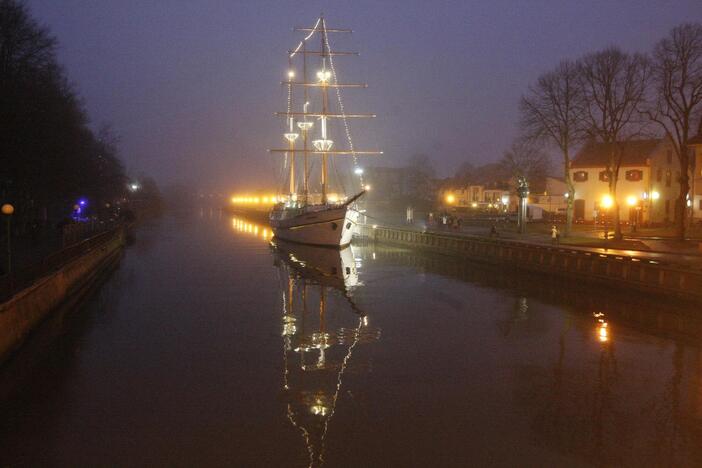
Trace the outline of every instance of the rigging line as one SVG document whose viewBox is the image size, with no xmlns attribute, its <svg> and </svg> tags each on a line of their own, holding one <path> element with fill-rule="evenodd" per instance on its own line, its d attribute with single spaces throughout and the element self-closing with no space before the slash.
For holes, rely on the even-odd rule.
<svg viewBox="0 0 702 468">
<path fill-rule="evenodd" d="M 340 111 L 343 120 L 349 148 L 352 153 L 354 168 L 359 168 L 358 158 L 355 152 L 352 139 L 341 96 L 341 91 L 339 87 L 335 88 L 339 105 Z M 337 74 L 333 63 L 333 59 L 332 55 L 329 55 L 329 61 L 332 72 L 333 79 L 335 84 L 338 84 Z M 322 20 L 323 26 L 322 31 L 325 36 L 328 51 L 331 51 L 330 43 L 328 38 L 328 34 L 326 30 L 326 25 L 324 20 Z M 362 172 L 359 176 L 361 188 L 364 187 L 363 175 Z"/>
<path fill-rule="evenodd" d="M 312 29 L 312 30 L 298 45 L 290 55 L 290 58 L 294 57 L 299 51 L 303 44 L 303 42 L 307 41 L 316 31 L 322 18 L 318 18 L 317 21 Z"/>
<path fill-rule="evenodd" d="M 324 423 L 318 458 L 320 462 L 324 462 L 325 438 L 328 431 L 329 425 L 330 422 L 335 413 L 337 401 L 342 387 L 342 378 L 348 366 L 348 363 L 352 356 L 354 349 L 360 341 L 361 331 L 363 327 L 363 317 L 359 317 L 359 324 L 355 330 L 353 342 L 349 347 L 340 367 L 337 377 L 336 389 L 332 400 L 331 409 L 328 417 Z"/>
</svg>

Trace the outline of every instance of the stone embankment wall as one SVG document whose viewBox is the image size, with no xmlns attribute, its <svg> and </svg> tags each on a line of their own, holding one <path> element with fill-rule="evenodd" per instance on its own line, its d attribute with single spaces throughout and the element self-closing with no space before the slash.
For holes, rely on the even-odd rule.
<svg viewBox="0 0 702 468">
<path fill-rule="evenodd" d="M 6 360 L 11 353 L 18 348 L 34 328 L 55 309 L 79 294 L 119 256 L 125 241 L 124 228 L 119 228 L 111 235 L 106 237 L 104 241 L 97 244 L 81 255 L 69 261 L 54 271 L 44 276 L 0 305 L 0 363 Z"/>
<path fill-rule="evenodd" d="M 659 293 L 702 302 L 702 269 L 679 264 L 668 264 L 658 261 L 630 256 L 600 253 L 564 247 L 537 245 L 505 240 L 427 233 L 391 228 L 364 225 L 359 228 L 359 236 L 375 241 L 422 249 L 492 264 L 508 264 L 519 269 L 575 278 L 615 287 L 624 287 L 651 293 Z"/>
</svg>

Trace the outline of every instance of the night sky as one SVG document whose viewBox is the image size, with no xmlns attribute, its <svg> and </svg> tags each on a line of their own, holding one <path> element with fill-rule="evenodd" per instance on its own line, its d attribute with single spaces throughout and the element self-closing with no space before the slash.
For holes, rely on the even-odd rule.
<svg viewBox="0 0 702 468">
<path fill-rule="evenodd" d="M 60 40 L 59 58 L 83 99 L 93 125 L 109 122 L 121 138 L 120 150 L 130 172 L 152 174 L 162 185 L 181 180 L 201 189 L 231 190 L 257 186 L 270 172 L 275 156 L 267 154 L 267 147 L 281 147 L 281 123 L 271 113 L 285 108 L 285 93 L 279 83 L 287 68 L 285 51 L 295 45 L 300 34 L 291 32 L 293 26 L 311 26 L 322 10 L 330 27 L 349 27 L 355 31 L 351 38 L 331 37 L 338 49 L 361 51 L 359 58 L 338 58 L 339 76 L 360 79 L 371 85 L 367 91 L 350 90 L 345 96 L 347 111 L 378 113 L 371 131 L 363 131 L 357 145 L 384 149 L 382 165 L 399 165 L 413 153 L 429 154 L 442 175 L 448 175 L 463 161 L 479 163 L 497 160 L 517 133 L 517 102 L 530 83 L 563 58 L 570 58 L 614 44 L 626 50 L 646 52 L 675 25 L 685 21 L 702 21 L 702 1 L 556 1 L 488 2 L 408 0 L 402 1 L 352 1 L 120 0 L 28 0 L 32 14 Z"/>
</svg>

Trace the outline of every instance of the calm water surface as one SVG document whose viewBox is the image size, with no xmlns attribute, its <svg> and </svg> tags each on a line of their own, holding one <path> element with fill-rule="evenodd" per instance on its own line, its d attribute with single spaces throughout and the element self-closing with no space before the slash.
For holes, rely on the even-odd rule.
<svg viewBox="0 0 702 468">
<path fill-rule="evenodd" d="M 633 297 L 394 248 L 361 244 L 343 252 L 280 245 L 275 251 L 264 228 L 205 209 L 191 216 L 166 218 L 141 227 L 135 241 L 105 285 L 76 312 L 53 320 L 2 374 L 0 417 L 0 466 L 459 466 L 702 465 L 702 327 L 692 308 Z"/>
</svg>

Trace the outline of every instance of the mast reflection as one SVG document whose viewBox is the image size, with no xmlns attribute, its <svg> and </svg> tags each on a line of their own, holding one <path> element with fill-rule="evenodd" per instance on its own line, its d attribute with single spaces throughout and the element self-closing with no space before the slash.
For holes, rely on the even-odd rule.
<svg viewBox="0 0 702 468">
<path fill-rule="evenodd" d="M 369 326 L 369 316 L 353 301 L 353 292 L 361 285 L 351 246 L 341 250 L 292 244 L 274 239 L 272 246 L 281 284 L 282 298 L 282 328 L 284 369 L 283 387 L 287 404 L 286 415 L 292 426 L 299 430 L 307 450 L 310 467 L 324 465 L 325 440 L 341 394 L 344 375 L 352 363 L 353 354 L 358 345 L 380 340 L 380 330 Z"/>
</svg>

